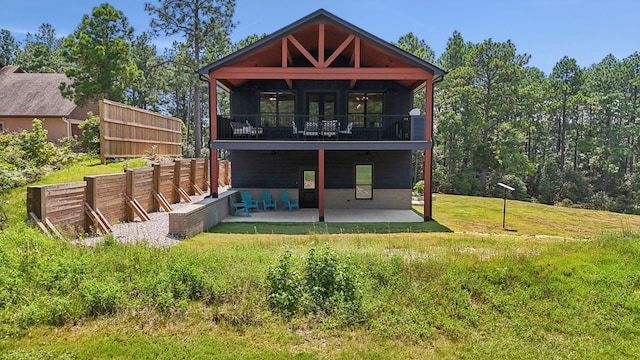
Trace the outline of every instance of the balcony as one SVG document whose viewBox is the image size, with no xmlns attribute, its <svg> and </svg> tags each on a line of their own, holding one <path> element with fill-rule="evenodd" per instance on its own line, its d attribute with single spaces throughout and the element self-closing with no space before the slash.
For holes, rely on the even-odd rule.
<svg viewBox="0 0 640 360">
<path fill-rule="evenodd" d="M 348 115 L 325 117 L 288 114 L 284 115 L 246 114 L 233 114 L 231 115 L 218 115 L 218 140 L 261 141 L 425 141 L 425 116 L 391 115 Z"/>
</svg>

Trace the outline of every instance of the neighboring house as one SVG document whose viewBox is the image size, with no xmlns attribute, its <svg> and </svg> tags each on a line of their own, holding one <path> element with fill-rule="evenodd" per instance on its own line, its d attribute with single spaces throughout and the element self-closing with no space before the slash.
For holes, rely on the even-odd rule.
<svg viewBox="0 0 640 360">
<path fill-rule="evenodd" d="M 7 132 L 13 132 L 32 129 L 32 119 L 37 118 L 43 120 L 43 128 L 48 130 L 48 141 L 54 142 L 62 138 L 81 134 L 77 126 L 86 119 L 88 110 L 98 115 L 98 105 L 93 106 L 79 107 L 69 100 L 62 96 L 58 87 L 63 82 L 69 83 L 70 81 L 64 74 L 48 73 L 26 73 L 18 67 L 12 66 L 2 66 L 0 70 L 0 131 Z"/>
<path fill-rule="evenodd" d="M 324 220 L 324 208 L 347 209 L 412 209 L 412 150 L 425 151 L 425 221 L 431 220 L 431 159 L 433 123 L 433 85 L 444 77 L 444 71 L 321 9 L 278 31 L 220 60 L 202 68 L 199 72 L 210 84 L 210 109 L 217 109 L 217 86 L 230 92 L 230 114 L 211 113 L 211 179 L 218 179 L 217 151 L 223 149 L 230 151 L 234 188 L 251 190 L 257 194 L 263 189 L 272 191 L 277 198 L 281 190 L 300 200 L 300 206 L 318 208 L 320 221 Z M 426 115 L 409 116 L 413 107 L 413 92 L 426 87 Z"/>
</svg>

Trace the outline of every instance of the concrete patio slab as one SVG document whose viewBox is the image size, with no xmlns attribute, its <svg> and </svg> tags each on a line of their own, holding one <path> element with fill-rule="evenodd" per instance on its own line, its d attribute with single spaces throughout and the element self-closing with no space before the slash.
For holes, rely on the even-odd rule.
<svg viewBox="0 0 640 360">
<path fill-rule="evenodd" d="M 325 212 L 325 222 L 341 223 L 376 222 L 384 223 L 387 222 L 424 222 L 423 218 L 412 210 L 367 209 L 327 209 Z M 306 209 L 294 209 L 291 213 L 287 210 L 265 211 L 252 212 L 250 218 L 243 214 L 236 216 L 229 216 L 222 220 L 222 222 L 319 222 L 318 209 Z"/>
</svg>

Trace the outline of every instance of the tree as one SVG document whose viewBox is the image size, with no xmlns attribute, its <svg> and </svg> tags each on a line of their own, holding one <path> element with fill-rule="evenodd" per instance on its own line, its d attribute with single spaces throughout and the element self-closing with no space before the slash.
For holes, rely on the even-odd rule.
<svg viewBox="0 0 640 360">
<path fill-rule="evenodd" d="M 558 153 L 558 163 L 561 171 L 564 169 L 566 157 L 567 145 L 567 129 L 569 122 L 569 109 L 576 94 L 577 95 L 581 85 L 581 72 L 575 59 L 571 59 L 565 56 L 555 65 L 550 76 L 555 92 L 558 97 L 554 102 L 557 109 L 557 138 L 556 149 Z"/>
<path fill-rule="evenodd" d="M 126 90 L 125 99 L 125 103 L 144 109 L 155 111 L 159 111 L 167 101 L 163 96 L 163 92 L 166 90 L 169 73 L 166 68 L 162 66 L 165 60 L 157 54 L 156 46 L 152 44 L 148 34 L 144 33 L 135 38 L 132 44 L 131 51 L 131 56 L 138 70 L 140 70 L 140 76 L 136 77 L 134 82 L 130 83 Z"/>
<path fill-rule="evenodd" d="M 260 35 L 254 34 L 250 35 L 234 44 L 230 50 L 233 52 L 241 49 L 258 41 L 267 36 L 267 35 L 268 34 L 264 33 Z"/>
<path fill-rule="evenodd" d="M 43 23 L 36 34 L 27 34 L 24 47 L 17 59 L 18 65 L 24 70 L 28 72 L 47 73 L 51 73 L 64 72 L 65 62 L 61 52 L 61 39 L 56 36 L 55 30 L 51 24 Z"/>
<path fill-rule="evenodd" d="M 212 61 L 221 57 L 225 54 L 230 45 L 229 34 L 235 26 L 232 20 L 235 8 L 235 0 L 162 0 L 158 6 L 150 3 L 145 3 L 145 10 L 152 16 L 151 27 L 155 33 L 162 33 L 167 36 L 182 35 L 185 41 L 185 49 L 191 57 L 190 61 L 183 64 L 186 72 L 193 74 L 192 79 L 194 110 L 194 134 L 195 146 L 194 153 L 196 157 L 201 156 L 202 140 L 202 85 L 195 74 L 202 65 L 204 60 Z"/>
<path fill-rule="evenodd" d="M 14 64 L 19 53 L 20 49 L 19 44 L 12 35 L 10 31 L 5 29 L 0 29 L 0 64 L 9 65 Z"/>
<path fill-rule="evenodd" d="M 433 62 L 435 56 L 434 52 L 423 39 L 419 39 L 411 32 L 399 38 L 397 43 L 394 45 L 428 62 Z M 424 178 L 424 152 L 420 151 L 412 151 L 413 182 L 416 182 L 420 178 Z M 414 93 L 413 106 L 421 110 L 424 115 L 425 112 L 425 107 L 426 103 L 425 98 L 426 96 L 424 88 L 420 91 Z"/>
<path fill-rule="evenodd" d="M 129 85 L 140 73 L 131 57 L 130 48 L 133 31 L 123 13 L 106 4 L 94 8 L 91 15 L 84 15 L 81 23 L 74 33 L 63 40 L 62 48 L 65 59 L 72 65 L 66 69 L 65 74 L 72 80 L 72 84 L 62 83 L 60 87 L 62 95 L 72 100 L 78 105 L 82 106 L 88 102 L 94 102 L 106 98 L 117 101 L 123 101 L 125 92 Z"/>
<path fill-rule="evenodd" d="M 419 39 L 411 32 L 410 32 L 399 38 L 397 43 L 393 44 L 400 48 L 406 51 L 423 60 L 430 62 L 434 62 L 435 54 L 434 52 L 427 44 L 424 39 Z"/>
</svg>

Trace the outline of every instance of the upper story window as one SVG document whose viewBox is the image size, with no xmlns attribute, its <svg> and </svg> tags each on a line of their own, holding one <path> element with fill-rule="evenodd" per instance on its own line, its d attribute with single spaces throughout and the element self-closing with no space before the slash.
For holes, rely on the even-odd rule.
<svg viewBox="0 0 640 360">
<path fill-rule="evenodd" d="M 348 113 L 349 121 L 354 123 L 354 126 L 359 127 L 382 127 L 383 103 L 383 93 L 359 93 L 355 92 L 348 95 Z"/>
<path fill-rule="evenodd" d="M 260 92 L 260 104 L 261 126 L 266 127 L 289 127 L 294 119 L 295 111 L 295 96 L 293 92 Z"/>
</svg>

